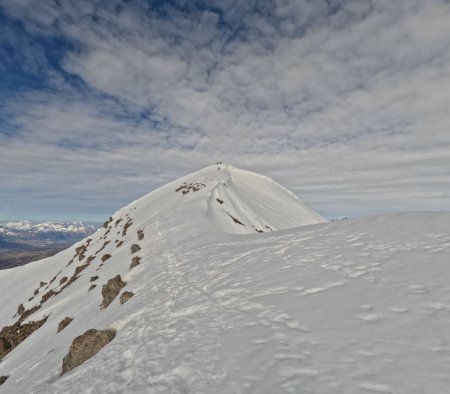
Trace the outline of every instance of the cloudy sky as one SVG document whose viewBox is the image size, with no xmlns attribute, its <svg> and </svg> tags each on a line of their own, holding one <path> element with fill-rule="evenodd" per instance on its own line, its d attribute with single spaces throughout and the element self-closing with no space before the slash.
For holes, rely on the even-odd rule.
<svg viewBox="0 0 450 394">
<path fill-rule="evenodd" d="M 220 0 L 214 1 L 174 0 L 168 1 L 0 0 L 0 220 L 79 220 L 100 221 L 125 204 L 167 182 L 218 160 L 271 176 L 329 218 L 393 211 L 450 209 L 450 5 L 448 0 Z"/>
</svg>

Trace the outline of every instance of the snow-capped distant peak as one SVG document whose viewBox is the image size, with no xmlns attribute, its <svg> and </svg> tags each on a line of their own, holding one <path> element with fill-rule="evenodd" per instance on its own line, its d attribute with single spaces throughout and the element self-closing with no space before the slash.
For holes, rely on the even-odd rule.
<svg viewBox="0 0 450 394">
<path fill-rule="evenodd" d="M 32 222 L 25 220 L 21 221 L 15 222 L 8 222 L 0 225 L 4 226 L 6 228 L 13 230 L 17 230 L 21 231 L 24 230 L 28 230 L 32 229 L 33 225 Z"/>
</svg>

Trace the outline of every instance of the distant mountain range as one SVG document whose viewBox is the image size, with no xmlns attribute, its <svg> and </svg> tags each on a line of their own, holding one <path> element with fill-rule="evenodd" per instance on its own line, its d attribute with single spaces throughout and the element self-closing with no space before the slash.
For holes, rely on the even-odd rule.
<svg viewBox="0 0 450 394">
<path fill-rule="evenodd" d="M 99 226 L 80 222 L 55 222 L 33 223 L 26 220 L 16 222 L 0 223 L 0 269 L 10 268 L 21 265 L 53 255 L 95 232 Z"/>
<path fill-rule="evenodd" d="M 0 223 L 0 242 L 21 242 L 38 241 L 51 242 L 60 241 L 75 242 L 95 232 L 99 226 L 93 224 L 89 224 L 81 222 L 53 222 L 33 223 L 24 219 L 23 221 L 15 222 Z"/>
</svg>

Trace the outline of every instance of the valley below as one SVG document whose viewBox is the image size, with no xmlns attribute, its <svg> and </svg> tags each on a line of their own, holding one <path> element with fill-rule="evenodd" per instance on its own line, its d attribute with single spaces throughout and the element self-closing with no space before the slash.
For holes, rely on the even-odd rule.
<svg viewBox="0 0 450 394">
<path fill-rule="evenodd" d="M 38 242 L 19 243 L 13 242 L 0 242 L 0 269 L 6 269 L 24 265 L 28 263 L 52 256 L 65 249 L 71 246 L 73 242 L 44 242 L 40 241 Z"/>
</svg>

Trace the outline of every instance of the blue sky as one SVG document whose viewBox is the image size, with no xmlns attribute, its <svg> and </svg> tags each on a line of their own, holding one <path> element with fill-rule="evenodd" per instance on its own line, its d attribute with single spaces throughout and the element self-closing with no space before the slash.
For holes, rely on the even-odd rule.
<svg viewBox="0 0 450 394">
<path fill-rule="evenodd" d="M 450 18 L 450 4 L 443 0 L 368 1 L 364 0 L 182 1 L 110 1 L 0 0 L 0 220 L 77 220 L 100 221 L 125 204 L 171 180 L 219 160 L 271 176 L 327 217 L 362 215 L 381 212 L 450 209 Z"/>
</svg>

